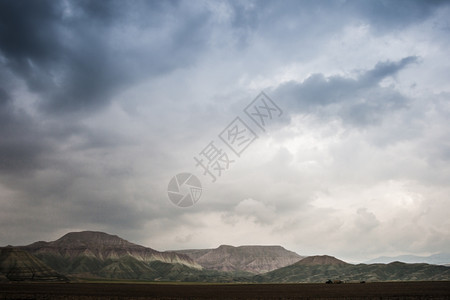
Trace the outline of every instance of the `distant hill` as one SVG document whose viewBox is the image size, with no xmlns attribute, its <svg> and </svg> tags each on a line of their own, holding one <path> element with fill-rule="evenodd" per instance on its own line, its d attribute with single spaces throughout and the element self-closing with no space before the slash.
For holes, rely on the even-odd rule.
<svg viewBox="0 0 450 300">
<path fill-rule="evenodd" d="M 325 255 L 321 255 L 323 256 L 310 256 L 303 259 L 296 263 L 294 264 L 297 265 L 313 266 L 316 265 L 333 265 L 331 266 L 340 265 L 347 265 L 347 263 L 334 257 Z"/>
<path fill-rule="evenodd" d="M 10 280 L 13 281 L 67 281 L 68 279 L 43 263 L 42 261 L 25 251 L 12 247 L 0 248 L 0 281 Z"/>
<path fill-rule="evenodd" d="M 369 264 L 374 263 L 389 263 L 397 261 L 408 263 L 425 263 L 439 265 L 450 265 L 450 253 L 441 253 L 428 256 L 405 255 L 391 257 L 385 256 L 379 257 L 365 262 Z"/>
<path fill-rule="evenodd" d="M 352 281 L 411 281 L 450 280 L 450 267 L 440 266 L 425 264 L 408 264 L 399 262 L 395 262 L 388 264 L 361 264 L 355 265 L 346 263 L 333 257 L 325 256 L 312 256 L 304 259 L 294 264 L 263 274 L 255 276 L 254 281 L 259 282 L 324 282 L 329 279 L 333 280 Z"/>
<path fill-rule="evenodd" d="M 34 255 L 59 272 L 73 276 L 84 277 L 118 278 L 125 279 L 145 279 L 154 280 L 173 272 L 178 273 L 182 270 L 186 273 L 199 270 L 203 268 L 186 255 L 175 253 L 160 252 L 153 249 L 131 243 L 117 236 L 101 232 L 85 231 L 68 233 L 56 241 L 50 242 L 37 242 L 20 248 Z"/>
<path fill-rule="evenodd" d="M 217 248 L 213 249 L 181 250 L 175 252 L 185 254 L 206 269 L 229 272 L 243 271 L 258 274 L 268 272 L 294 263 L 302 259 L 303 257 L 294 252 L 287 250 L 280 246 L 243 246 L 235 247 L 227 245 L 222 245 Z"/>
</svg>

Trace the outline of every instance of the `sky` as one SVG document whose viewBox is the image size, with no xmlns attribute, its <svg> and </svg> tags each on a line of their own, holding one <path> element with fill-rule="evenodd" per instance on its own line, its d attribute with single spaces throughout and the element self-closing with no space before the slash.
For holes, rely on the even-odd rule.
<svg viewBox="0 0 450 300">
<path fill-rule="evenodd" d="M 365 261 L 383 255 L 429 255 L 450 250 L 450 59 L 450 3 L 445 1 L 26 1 L 0 0 L 0 245 L 25 245 L 39 240 L 52 241 L 71 231 L 94 230 L 119 235 L 127 240 L 159 250 L 214 248 L 220 245 L 280 245 L 301 255 L 332 255 L 351 262 Z M 169 201 L 168 188 L 169 181 L 179 173 L 193 174 L 202 184 L 202 196 L 193 206 L 181 208 Z M 252 130 L 255 137 L 238 156 L 219 137 L 237 117 Z M 218 174 L 215 181 L 196 162 L 206 151 L 212 144 L 231 162 Z M 279 108 L 261 129 L 244 111 L 264 94 Z"/>
</svg>

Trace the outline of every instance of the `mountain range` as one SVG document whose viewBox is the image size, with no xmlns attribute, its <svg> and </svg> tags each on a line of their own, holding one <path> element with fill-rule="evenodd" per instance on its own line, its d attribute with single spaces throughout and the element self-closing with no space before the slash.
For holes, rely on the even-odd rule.
<svg viewBox="0 0 450 300">
<path fill-rule="evenodd" d="M 236 247 L 224 245 L 214 249 L 194 249 L 162 252 L 129 242 L 117 236 L 100 232 L 84 231 L 69 233 L 54 241 L 49 242 L 39 241 L 26 246 L 0 248 L 0 280 L 19 280 L 58 281 L 96 279 L 117 280 L 220 282 L 324 282 L 329 279 L 337 279 L 347 281 L 426 280 L 450 280 L 450 267 L 426 264 L 409 264 L 398 262 L 387 264 L 350 264 L 330 256 L 314 256 L 304 257 L 279 246 L 242 246 Z"/>
</svg>

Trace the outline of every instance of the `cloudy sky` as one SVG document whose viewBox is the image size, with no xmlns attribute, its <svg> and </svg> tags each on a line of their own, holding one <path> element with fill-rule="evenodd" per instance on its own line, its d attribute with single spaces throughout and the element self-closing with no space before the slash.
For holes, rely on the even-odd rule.
<svg viewBox="0 0 450 300">
<path fill-rule="evenodd" d="M 450 59 L 450 3 L 435 1 L 30 1 L 0 0 L 0 245 L 28 244 L 37 240 L 53 240 L 70 231 L 87 230 L 104 231 L 159 250 L 257 244 L 279 244 L 302 255 L 328 254 L 350 261 L 363 261 L 382 255 L 416 254 L 427 255 L 450 250 Z M 194 173 L 204 186 L 200 200 L 190 208 L 179 208 L 168 199 L 167 188 L 171 177 L 182 172 Z M 238 158 L 220 141 L 219 134 L 238 116 L 259 136 Z M 243 112 L 246 106 L 263 90 L 282 111 L 262 132 Z M 193 161 L 212 140 L 233 161 L 215 182 Z"/>
</svg>

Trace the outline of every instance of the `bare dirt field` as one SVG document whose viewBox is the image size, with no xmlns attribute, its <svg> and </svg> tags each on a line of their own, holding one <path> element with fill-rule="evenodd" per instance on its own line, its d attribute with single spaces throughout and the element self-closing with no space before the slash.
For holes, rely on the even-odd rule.
<svg viewBox="0 0 450 300">
<path fill-rule="evenodd" d="M 396 282 L 374 283 L 314 284 L 194 284 L 112 283 L 20 283 L 0 283 L 0 299 L 450 299 L 450 282 Z"/>
</svg>

